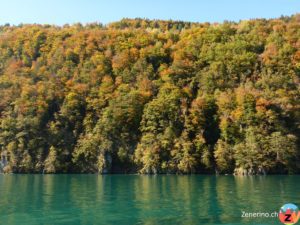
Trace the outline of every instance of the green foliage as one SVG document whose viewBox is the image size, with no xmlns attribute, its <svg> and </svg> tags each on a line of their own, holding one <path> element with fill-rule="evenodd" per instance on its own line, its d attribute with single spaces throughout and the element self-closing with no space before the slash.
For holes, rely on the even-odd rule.
<svg viewBox="0 0 300 225">
<path fill-rule="evenodd" d="M 215 172 L 245 174 L 276 173 L 300 173 L 299 126 L 300 120 L 299 83 L 300 65 L 299 14 L 288 18 L 244 21 L 238 23 L 208 24 L 138 19 L 126 19 L 104 26 L 96 24 L 66 26 L 62 27 L 36 25 L 0 26 L 0 152 L 5 152 L 9 160 L 5 170 L 19 173 L 64 173 L 69 172 L 92 173 L 132 173 L 137 172 L 150 174 L 163 173 L 210 173 Z"/>
</svg>

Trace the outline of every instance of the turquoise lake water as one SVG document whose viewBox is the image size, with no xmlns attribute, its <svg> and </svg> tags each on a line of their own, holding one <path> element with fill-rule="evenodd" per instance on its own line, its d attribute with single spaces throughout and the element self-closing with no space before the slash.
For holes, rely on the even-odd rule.
<svg viewBox="0 0 300 225">
<path fill-rule="evenodd" d="M 27 225 L 36 224 L 67 224 L 74 225 L 79 224 L 132 225 L 139 224 L 152 225 L 161 224 L 173 225 L 182 224 L 186 225 L 203 224 L 233 224 L 237 225 L 244 224 L 280 224 L 278 218 L 241 218 L 242 212 L 264 212 L 269 213 L 278 212 L 281 206 L 290 202 L 300 206 L 300 176 L 265 176 L 245 177 L 223 176 L 202 176 L 198 175 L 186 176 L 165 175 L 151 176 L 129 175 L 6 175 L 0 175 L 0 224 L 10 225 L 15 224 L 23 224 Z"/>
</svg>

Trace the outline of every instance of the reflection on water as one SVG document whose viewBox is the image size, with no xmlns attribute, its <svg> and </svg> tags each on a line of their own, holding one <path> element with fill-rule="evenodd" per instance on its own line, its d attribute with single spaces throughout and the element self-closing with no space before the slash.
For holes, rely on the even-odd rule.
<svg viewBox="0 0 300 225">
<path fill-rule="evenodd" d="M 109 175 L 105 176 L 97 175 L 0 175 L 0 224 L 23 224 L 121 224 L 182 224 L 186 225 L 203 224 L 278 224 L 277 218 L 261 219 L 253 219 L 241 218 L 241 211 L 252 212 L 269 212 L 278 211 L 283 204 L 290 202 L 300 205 L 300 199 L 299 195 L 300 185 L 299 176 L 274 176 L 244 177 L 222 176 L 176 176 L 172 175 L 150 176 L 126 175 Z"/>
</svg>

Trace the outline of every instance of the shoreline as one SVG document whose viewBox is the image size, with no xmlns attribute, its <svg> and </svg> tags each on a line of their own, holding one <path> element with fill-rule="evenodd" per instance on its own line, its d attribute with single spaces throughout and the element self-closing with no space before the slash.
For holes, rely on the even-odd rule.
<svg viewBox="0 0 300 225">
<path fill-rule="evenodd" d="M 128 174 L 122 173 L 109 173 L 105 174 L 95 173 L 43 173 L 0 173 L 0 175 L 94 175 L 109 176 L 113 175 L 128 176 L 173 176 L 223 176 L 245 177 L 256 177 L 275 176 L 299 176 L 300 174 L 259 174 L 247 175 L 227 174 L 212 174 L 204 173 L 184 174 L 169 174 L 165 173 L 157 174 L 148 174 L 130 173 L 126 173 Z"/>
</svg>

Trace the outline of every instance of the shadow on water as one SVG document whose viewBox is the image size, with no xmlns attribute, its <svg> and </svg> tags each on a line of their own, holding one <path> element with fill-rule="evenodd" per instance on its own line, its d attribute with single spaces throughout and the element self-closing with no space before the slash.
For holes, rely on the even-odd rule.
<svg viewBox="0 0 300 225">
<path fill-rule="evenodd" d="M 299 176 L 265 176 L 245 177 L 223 176 L 202 176 L 198 175 L 186 176 L 165 175 L 155 176 L 122 175 L 0 175 L 0 221 L 5 221 L 6 225 L 16 224 L 121 224 L 182 224 L 186 225 L 203 224 L 277 224 L 277 218 L 264 219 L 260 218 L 253 219 L 241 218 L 242 211 L 249 212 L 271 212 L 278 211 L 283 204 L 290 202 L 300 205 L 300 201 L 298 193 L 300 186 Z"/>
</svg>

